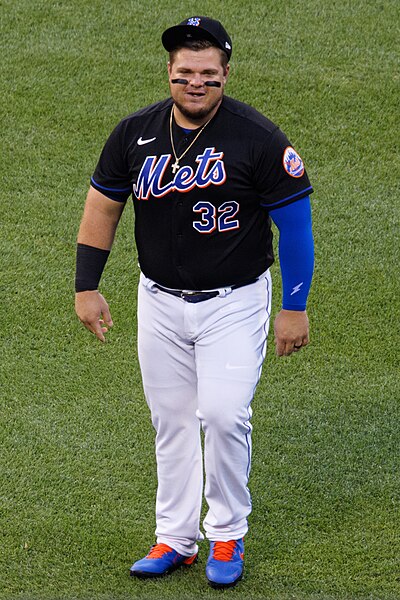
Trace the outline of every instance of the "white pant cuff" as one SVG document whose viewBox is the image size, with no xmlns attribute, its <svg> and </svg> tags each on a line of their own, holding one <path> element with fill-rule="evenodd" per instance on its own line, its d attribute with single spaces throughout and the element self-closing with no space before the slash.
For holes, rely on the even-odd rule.
<svg viewBox="0 0 400 600">
<path fill-rule="evenodd" d="M 157 537 L 157 543 L 162 543 L 167 545 L 180 554 L 189 557 L 193 555 L 198 553 L 199 549 L 198 545 L 195 543 L 189 544 L 185 544 L 179 543 L 176 539 L 162 536 Z"/>
</svg>

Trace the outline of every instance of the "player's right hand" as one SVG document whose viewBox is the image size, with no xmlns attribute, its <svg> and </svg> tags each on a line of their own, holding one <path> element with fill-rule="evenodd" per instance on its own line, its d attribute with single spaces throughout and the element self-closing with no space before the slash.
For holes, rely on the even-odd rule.
<svg viewBox="0 0 400 600">
<path fill-rule="evenodd" d="M 109 307 L 104 297 L 96 290 L 92 291 L 85 291 L 76 293 L 75 298 L 75 310 L 78 317 L 85 327 L 94 334 L 100 341 L 105 342 L 105 338 L 104 334 L 108 331 L 109 327 L 112 327 L 113 323 Z"/>
</svg>

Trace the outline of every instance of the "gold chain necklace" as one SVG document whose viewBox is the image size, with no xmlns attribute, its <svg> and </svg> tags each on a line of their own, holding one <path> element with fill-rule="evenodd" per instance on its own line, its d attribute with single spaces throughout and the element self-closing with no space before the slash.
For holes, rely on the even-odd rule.
<svg viewBox="0 0 400 600">
<path fill-rule="evenodd" d="M 172 166 L 172 171 L 174 175 L 180 167 L 179 164 L 180 160 L 184 157 L 189 150 L 196 141 L 210 121 L 210 119 L 203 125 L 193 140 L 183 153 L 178 157 L 176 153 L 173 137 L 172 128 L 173 121 L 174 105 L 171 109 L 170 120 L 170 139 L 173 152 L 175 158 L 175 162 Z"/>
</svg>

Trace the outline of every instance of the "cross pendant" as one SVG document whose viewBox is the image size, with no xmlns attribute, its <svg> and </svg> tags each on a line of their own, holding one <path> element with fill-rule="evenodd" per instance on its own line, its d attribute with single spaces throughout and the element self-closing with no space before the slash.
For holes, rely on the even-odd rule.
<svg viewBox="0 0 400 600">
<path fill-rule="evenodd" d="M 172 171 L 174 175 L 179 168 L 179 159 L 176 159 L 175 163 L 172 166 Z"/>
</svg>

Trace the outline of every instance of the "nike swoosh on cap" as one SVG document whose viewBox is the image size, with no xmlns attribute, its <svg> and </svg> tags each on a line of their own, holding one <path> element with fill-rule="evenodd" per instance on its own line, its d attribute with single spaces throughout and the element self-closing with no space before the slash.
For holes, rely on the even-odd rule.
<svg viewBox="0 0 400 600">
<path fill-rule="evenodd" d="M 147 144 L 157 139 L 155 137 L 148 139 L 142 139 L 142 137 L 141 137 L 137 140 L 137 144 L 139 145 L 142 145 Z"/>
</svg>

